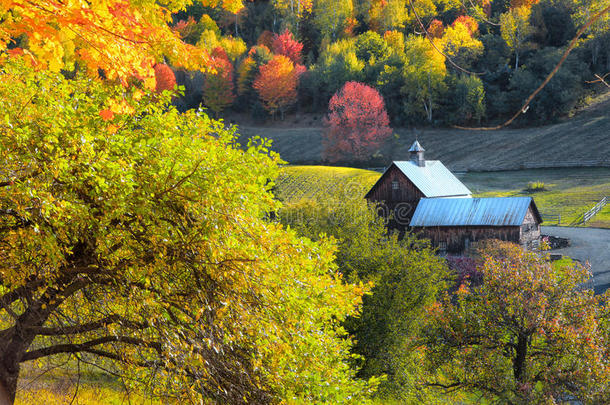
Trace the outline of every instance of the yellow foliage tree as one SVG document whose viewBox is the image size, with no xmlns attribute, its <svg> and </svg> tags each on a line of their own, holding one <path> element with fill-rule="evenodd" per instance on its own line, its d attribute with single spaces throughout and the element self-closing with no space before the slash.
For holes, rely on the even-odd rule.
<svg viewBox="0 0 610 405">
<path fill-rule="evenodd" d="M 523 7 L 512 8 L 508 11 L 500 16 L 500 25 L 501 35 L 507 45 L 515 54 L 515 69 L 517 69 L 519 65 L 519 54 L 526 47 L 527 39 L 533 32 L 533 28 L 530 24 L 531 9 L 528 7 L 523 6 Z"/>
<path fill-rule="evenodd" d="M 182 42 L 179 36 L 167 25 L 171 20 L 171 15 L 191 2 L 187 0 L 173 0 L 162 5 L 154 0 L 131 2 L 120 0 L 79 0 L 64 2 L 41 0 L 34 2 L 26 0 L 0 0 L 0 51 L 15 47 L 15 38 L 26 38 L 16 45 L 23 45 L 23 49 L 11 52 L 28 59 L 39 68 L 48 69 L 56 72 L 63 68 L 71 69 L 76 61 L 86 66 L 89 74 L 96 76 L 101 69 L 107 78 L 121 81 L 124 85 L 132 77 L 142 79 L 148 88 L 154 88 L 154 76 L 153 65 L 165 56 L 175 63 L 179 61 L 183 67 L 205 69 L 206 55 L 196 48 Z M 217 0 L 201 0 L 205 5 L 232 8 L 241 7 L 241 0 L 228 0 L 221 3 Z"/>
</svg>

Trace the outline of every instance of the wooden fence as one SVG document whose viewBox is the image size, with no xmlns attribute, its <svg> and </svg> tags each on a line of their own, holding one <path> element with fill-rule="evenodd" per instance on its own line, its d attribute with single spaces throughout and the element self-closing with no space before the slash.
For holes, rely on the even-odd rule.
<svg viewBox="0 0 610 405">
<path fill-rule="evenodd" d="M 608 198 L 609 197 L 605 197 L 600 201 L 590 210 L 583 214 L 582 218 L 579 222 L 579 224 L 585 224 L 592 218 L 600 211 L 601 211 L 606 204 L 607 204 Z"/>
</svg>

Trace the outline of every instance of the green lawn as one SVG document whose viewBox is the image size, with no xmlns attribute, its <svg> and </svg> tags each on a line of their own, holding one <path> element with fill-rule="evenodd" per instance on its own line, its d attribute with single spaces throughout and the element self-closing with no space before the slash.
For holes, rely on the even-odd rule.
<svg viewBox="0 0 610 405">
<path fill-rule="evenodd" d="M 489 172 L 470 172 L 456 175 L 471 189 L 475 196 L 487 197 L 496 196 L 532 196 L 543 216 L 561 214 L 563 225 L 568 225 L 593 206 L 604 196 L 610 196 L 610 169 L 602 168 L 574 169 L 547 169 Z M 303 198 L 322 199 L 330 196 L 363 196 L 379 177 L 380 173 L 366 170 L 340 167 L 316 166 L 285 166 L 277 181 L 275 192 L 278 198 L 285 201 Z M 610 204 L 587 225 L 610 228 Z M 529 181 L 540 181 L 545 183 L 545 190 L 531 193 L 526 191 Z"/>
<path fill-rule="evenodd" d="M 494 196 L 532 196 L 543 216 L 561 214 L 562 220 L 562 225 L 568 225 L 593 206 L 605 196 L 610 196 L 610 169 L 600 168 L 590 168 L 586 169 L 547 169 L 493 172 L 472 172 L 458 176 L 471 190 L 477 196 L 487 197 Z M 610 206 L 606 206 L 588 225 L 593 226 L 610 228 Z M 545 183 L 545 190 L 531 193 L 526 190 L 529 181 L 540 181 Z"/>
</svg>

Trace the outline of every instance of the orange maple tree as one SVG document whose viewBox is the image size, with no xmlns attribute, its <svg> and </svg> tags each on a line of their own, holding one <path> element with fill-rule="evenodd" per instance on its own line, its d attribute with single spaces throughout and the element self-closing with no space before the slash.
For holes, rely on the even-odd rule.
<svg viewBox="0 0 610 405">
<path fill-rule="evenodd" d="M 176 80 L 175 75 L 171 68 L 166 64 L 161 64 L 161 63 L 154 66 L 155 79 L 156 83 L 155 90 L 158 93 L 167 90 L 173 91 L 176 85 Z"/>
<path fill-rule="evenodd" d="M 233 70 L 233 66 L 229 60 L 225 51 L 221 48 L 215 48 L 212 53 L 214 60 L 214 72 L 206 73 L 203 91 L 204 104 L 217 114 L 233 103 L 234 99 Z"/>
<path fill-rule="evenodd" d="M 258 74 L 253 84 L 254 89 L 258 92 L 264 106 L 272 115 L 279 111 L 283 115 L 286 109 L 290 106 L 295 103 L 297 95 L 298 73 L 292 62 L 288 57 L 281 55 L 276 55 L 266 64 L 261 66 Z"/>
<path fill-rule="evenodd" d="M 86 67 L 89 74 L 96 77 L 101 71 L 106 79 L 117 80 L 126 85 L 131 78 L 135 77 L 142 80 L 145 86 L 151 89 L 155 87 L 154 64 L 165 56 L 175 63 L 191 69 L 205 69 L 205 62 L 208 58 L 204 51 L 181 41 L 179 35 L 170 28 L 171 14 L 190 4 L 193 0 L 175 0 L 163 5 L 153 0 L 143 0 L 136 2 L 125 0 L 77 0 L 66 2 L 51 0 L 0 0 L 0 15 L 2 19 L 0 26 L 0 52 L 12 49 L 11 54 L 19 55 L 38 68 L 57 72 L 61 69 L 73 69 L 75 61 Z M 203 4 L 209 6 L 220 6 L 232 10 L 241 8 L 241 0 L 199 0 Z"/>
</svg>

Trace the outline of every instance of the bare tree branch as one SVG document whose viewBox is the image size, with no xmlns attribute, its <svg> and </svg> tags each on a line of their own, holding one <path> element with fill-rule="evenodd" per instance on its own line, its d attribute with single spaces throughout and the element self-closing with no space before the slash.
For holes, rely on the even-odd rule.
<svg viewBox="0 0 610 405">
<path fill-rule="evenodd" d="M 36 333 L 37 335 L 52 336 L 58 336 L 84 333 L 94 331 L 108 325 L 117 323 L 123 326 L 125 326 L 131 329 L 143 329 L 147 327 L 147 324 L 132 321 L 115 314 L 99 320 L 83 324 L 70 326 L 62 326 L 50 328 L 40 327 L 28 327 L 27 330 Z"/>
<path fill-rule="evenodd" d="M 596 80 L 591 81 L 587 81 L 585 82 L 589 84 L 596 83 L 602 83 L 606 86 L 610 88 L 610 84 L 609 83 L 605 81 L 606 77 L 610 75 L 610 72 L 609 72 L 602 76 L 601 76 L 598 74 L 593 75 L 598 79 Z"/>
<path fill-rule="evenodd" d="M 443 52 L 437 47 L 428 31 L 424 25 L 420 17 L 417 12 L 413 3 L 413 0 L 409 0 L 410 6 L 420 26 L 424 32 L 426 37 L 430 43 L 437 52 L 445 57 L 450 63 L 452 65 L 459 70 L 465 73 L 475 75 L 482 75 L 486 72 L 473 72 L 466 69 L 460 66 L 450 57 Z"/>
<path fill-rule="evenodd" d="M 134 346 L 144 347 L 153 349 L 159 353 L 163 350 L 160 342 L 151 342 L 136 338 L 127 336 L 105 336 L 87 342 L 75 344 L 60 344 L 26 352 L 21 358 L 21 362 L 29 361 L 48 356 L 65 353 L 77 353 L 87 351 L 91 352 L 95 346 L 97 346 L 108 343 L 122 343 Z"/>
<path fill-rule="evenodd" d="M 499 125 L 492 127 L 472 127 L 454 126 L 454 128 L 468 130 L 497 130 L 505 127 L 509 125 L 523 113 L 527 111 L 531 102 L 536 96 L 548 83 L 557 72 L 565 61 L 570 53 L 576 46 L 578 40 L 586 30 L 590 26 L 602 16 L 610 11 L 610 5 L 605 8 L 590 18 L 578 31 L 563 54 L 561 59 L 541 84 L 526 100 L 520 109 L 507 121 Z"/>
</svg>

